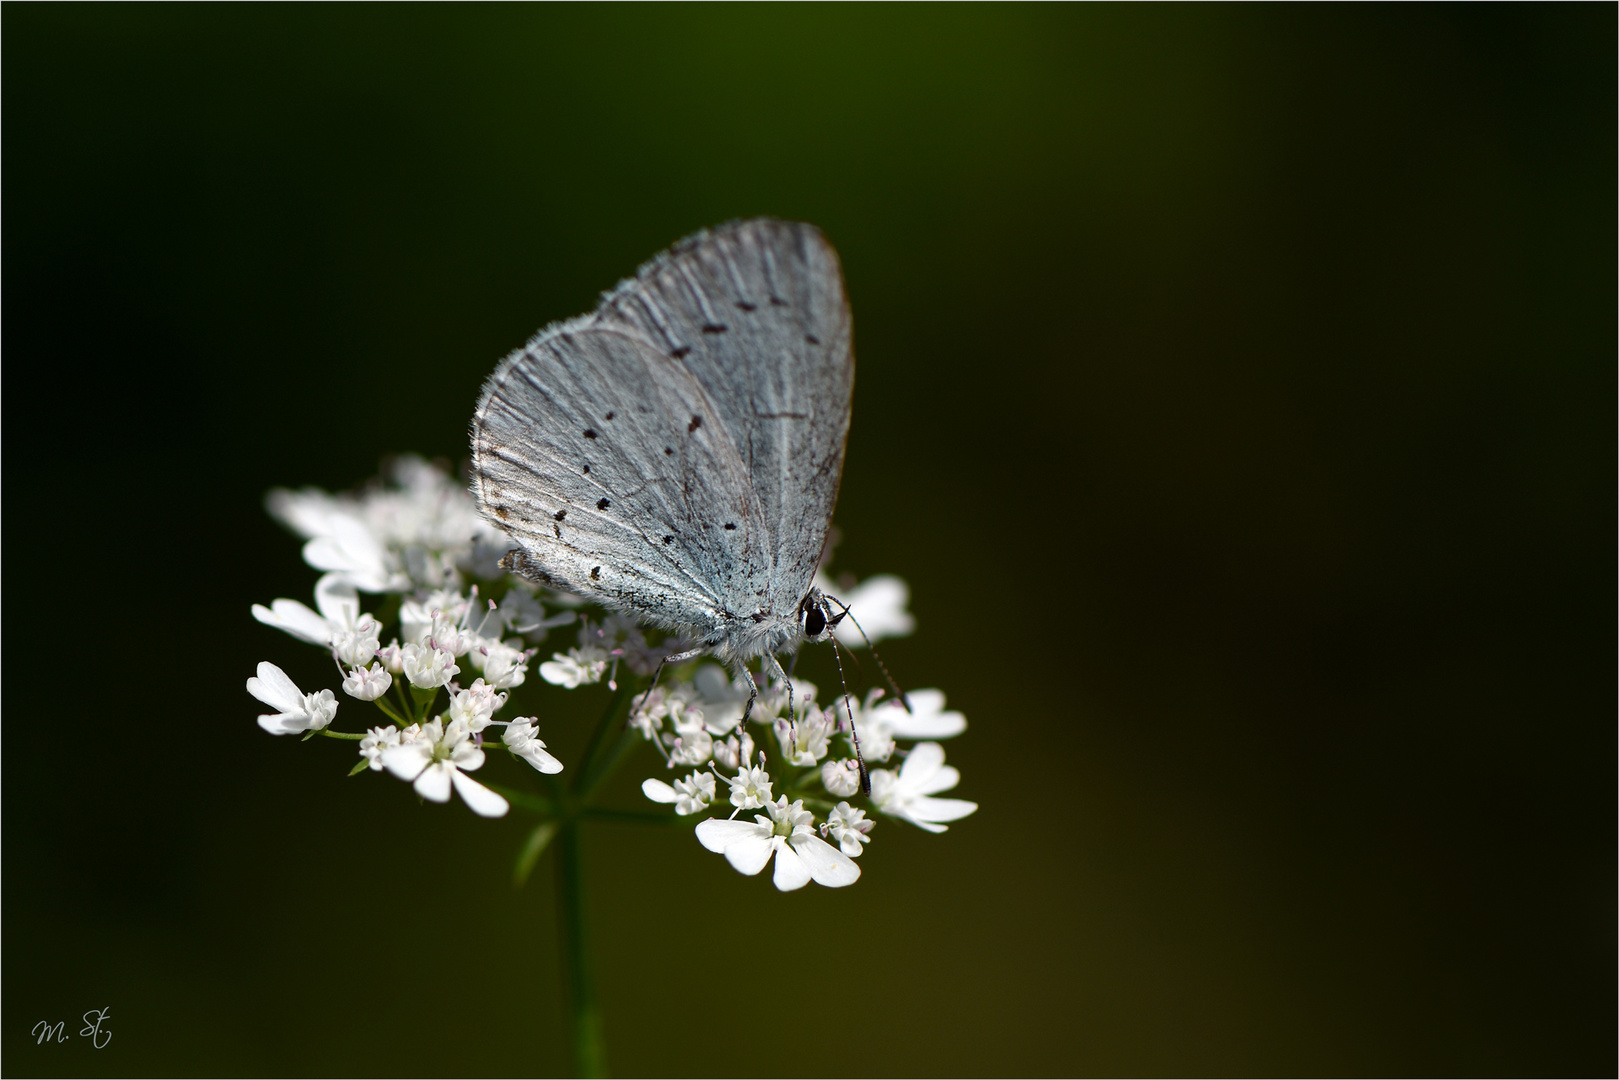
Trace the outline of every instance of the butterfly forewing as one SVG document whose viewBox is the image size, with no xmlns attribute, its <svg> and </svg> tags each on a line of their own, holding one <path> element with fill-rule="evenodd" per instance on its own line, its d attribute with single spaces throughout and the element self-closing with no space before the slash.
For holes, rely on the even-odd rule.
<svg viewBox="0 0 1619 1080">
<path fill-rule="evenodd" d="M 853 372 L 849 316 L 836 255 L 813 226 L 757 219 L 727 226 L 684 240 L 606 296 L 594 314 L 549 328 L 503 362 L 486 385 L 473 425 L 474 492 L 484 512 L 508 530 L 524 549 L 528 565 L 560 586 L 716 641 L 736 619 L 790 618 L 810 582 L 835 502 L 849 417 Z"/>
</svg>

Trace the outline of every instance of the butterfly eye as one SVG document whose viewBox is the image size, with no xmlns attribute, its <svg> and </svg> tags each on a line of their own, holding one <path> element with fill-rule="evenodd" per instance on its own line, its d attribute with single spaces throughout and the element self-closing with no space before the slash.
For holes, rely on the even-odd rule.
<svg viewBox="0 0 1619 1080">
<path fill-rule="evenodd" d="M 811 607 L 806 611 L 804 628 L 807 635 L 813 638 L 818 636 L 825 630 L 827 622 L 824 612 L 818 607 Z"/>
</svg>

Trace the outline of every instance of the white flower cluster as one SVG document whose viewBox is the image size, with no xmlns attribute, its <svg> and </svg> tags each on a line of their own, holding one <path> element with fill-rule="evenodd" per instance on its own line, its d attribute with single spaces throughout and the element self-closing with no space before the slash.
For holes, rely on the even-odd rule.
<svg viewBox="0 0 1619 1080">
<path fill-rule="evenodd" d="M 774 885 L 785 892 L 812 881 L 831 887 L 850 885 L 860 876 L 856 859 L 869 841 L 874 821 L 847 801 L 861 789 L 855 741 L 868 763 L 902 759 L 898 770 L 876 769 L 870 773 L 870 808 L 935 833 L 976 810 L 976 803 L 937 796 L 959 783 L 959 771 L 944 764 L 944 751 L 936 740 L 960 734 L 967 726 L 963 714 L 945 710 L 945 694 L 935 689 L 907 693 L 909 707 L 874 690 L 860 705 L 840 699 L 824 711 L 816 705 L 817 687 L 803 680 L 793 680 L 791 699 L 783 686 L 760 691 L 749 721 L 767 727 L 779 752 L 775 777 L 767 771 L 768 755 L 740 723 L 749 688 L 741 679 L 729 683 L 722 669 L 712 664 L 700 667 L 691 681 L 653 690 L 632 712 L 629 724 L 660 749 L 670 769 L 696 767 L 672 785 L 656 778 L 643 782 L 642 793 L 655 802 L 673 804 L 679 815 L 693 815 L 714 809 L 724 780 L 732 810 L 728 818 L 708 818 L 697 825 L 697 839 L 743 874 L 756 875 L 775 857 Z M 755 810 L 752 821 L 736 820 L 738 813 Z M 899 740 L 923 740 L 906 749 Z M 824 814 L 818 827 L 814 821 L 817 808 Z"/>
<path fill-rule="evenodd" d="M 272 492 L 267 502 L 273 515 L 306 538 L 304 560 L 325 572 L 315 586 L 316 609 L 286 597 L 251 608 L 255 619 L 331 652 L 345 695 L 376 705 L 393 723 L 343 738 L 359 739 L 362 760 L 353 771 L 385 770 L 411 783 L 422 798 L 443 803 L 454 790 L 479 815 L 498 818 L 510 809 L 504 798 L 465 775 L 483 766 L 484 728 L 502 724 L 504 747 L 544 774 L 563 769 L 535 735 L 535 719 L 494 720 L 513 688 L 524 684 L 533 650 L 522 639 L 574 620 L 572 611 L 548 619 L 536 596 L 494 564 L 508 544 L 477 517 L 468 494 L 441 470 L 415 457 L 394 460 L 388 484 L 376 484 L 358 496 L 332 495 L 313 489 Z M 279 712 L 259 717 L 260 726 L 272 734 L 327 732 L 339 705 L 331 689 L 307 695 L 276 665 L 262 662 L 247 691 Z M 381 620 L 361 609 L 360 591 L 379 594 L 398 611 L 399 634 L 383 647 Z M 480 602 L 477 583 L 460 592 L 467 575 L 502 579 L 507 588 L 500 602 Z M 465 668 L 478 674 L 468 687 L 455 681 Z M 444 710 L 435 710 L 442 688 L 449 695 Z"/>
<path fill-rule="evenodd" d="M 632 673 L 643 677 L 653 674 L 664 657 L 685 649 L 687 643 L 678 638 L 668 637 L 656 644 L 649 644 L 641 627 L 631 618 L 617 612 L 609 613 L 597 624 L 585 618 L 578 633 L 578 645 L 564 653 L 554 653 L 552 659 L 540 665 L 540 676 L 548 682 L 571 689 L 601 681 L 605 676 L 611 688 L 616 689 L 617 669 L 622 662 Z"/>
<path fill-rule="evenodd" d="M 487 580 L 501 576 L 495 563 L 511 545 L 507 537 L 479 516 L 468 493 L 447 471 L 414 455 L 401 455 L 385 463 L 383 477 L 357 494 L 330 494 L 315 488 L 273 490 L 267 498 L 267 510 L 283 525 L 306 538 L 303 557 L 315 569 L 341 574 L 360 590 L 370 593 L 390 593 L 462 587 L 465 575 Z"/>
<path fill-rule="evenodd" d="M 508 799 L 468 776 L 485 764 L 485 729 L 504 727 L 499 746 L 543 774 L 564 769 L 537 736 L 535 717 L 495 720 L 513 689 L 522 686 L 546 630 L 578 621 L 577 644 L 537 665 L 543 682 L 571 689 L 604 681 L 616 689 L 621 668 L 644 680 L 689 643 L 672 638 L 650 643 L 642 628 L 621 613 L 578 619 L 579 598 L 539 591 L 497 567 L 510 542 L 475 513 L 470 496 L 445 471 L 416 457 L 400 457 L 385 470 L 385 479 L 353 495 L 277 490 L 267 498 L 271 514 L 305 538 L 304 559 L 323 573 L 315 587 L 315 609 L 285 597 L 251 610 L 257 620 L 330 652 L 346 696 L 374 704 L 390 722 L 361 734 L 331 731 L 339 700 L 328 688 L 306 695 L 277 665 L 261 663 L 246 689 L 277 712 L 258 717 L 266 732 L 357 740 L 361 759 L 351 772 L 385 771 L 412 784 L 421 798 L 443 804 L 455 793 L 479 816 L 500 817 L 509 811 Z M 729 802 L 729 817 L 708 816 L 695 827 L 698 841 L 746 875 L 759 874 L 774 858 L 776 888 L 791 891 L 813 881 L 832 887 L 853 884 L 874 823 L 867 810 L 937 833 L 976 810 L 976 803 L 940 796 L 960 781 L 938 741 L 962 733 L 967 723 L 938 690 L 911 691 L 903 701 L 873 690 L 862 703 L 840 694 L 823 710 L 814 684 L 799 680 L 760 689 L 746 725 L 742 718 L 753 686 L 706 663 L 689 676 L 637 694 L 627 724 L 655 747 L 670 770 L 691 770 L 672 783 L 648 778 L 644 795 L 684 816 L 715 813 Z M 840 590 L 856 617 L 835 626 L 839 646 L 855 648 L 914 629 L 905 582 L 885 574 Z M 397 630 L 383 646 L 384 620 L 363 610 L 360 593 L 380 596 L 374 610 L 396 612 Z M 850 803 L 861 793 L 861 756 L 871 768 L 865 809 Z"/>
</svg>

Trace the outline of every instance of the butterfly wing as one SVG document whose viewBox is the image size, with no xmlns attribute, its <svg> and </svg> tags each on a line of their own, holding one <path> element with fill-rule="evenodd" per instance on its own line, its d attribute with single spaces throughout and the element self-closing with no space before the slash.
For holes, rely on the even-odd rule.
<svg viewBox="0 0 1619 1080">
<path fill-rule="evenodd" d="M 594 314 L 549 328 L 503 361 L 486 385 L 473 424 L 473 489 L 481 510 L 520 542 L 522 568 L 535 577 L 717 643 L 742 623 L 792 619 L 816 565 L 835 503 L 849 418 L 853 373 L 851 324 L 836 254 L 813 226 L 762 219 L 723 226 L 683 241 L 606 295 Z"/>
</svg>

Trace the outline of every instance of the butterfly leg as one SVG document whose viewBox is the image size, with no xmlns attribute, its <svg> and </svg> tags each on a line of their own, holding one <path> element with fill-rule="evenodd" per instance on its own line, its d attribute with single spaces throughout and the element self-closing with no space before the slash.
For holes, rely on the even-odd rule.
<svg viewBox="0 0 1619 1080">
<path fill-rule="evenodd" d="M 788 696 L 787 714 L 789 723 L 792 727 L 792 734 L 796 741 L 796 713 L 794 707 L 794 694 L 791 681 L 779 660 L 774 654 L 767 653 L 766 657 L 775 677 L 779 679 L 787 688 Z"/>
<path fill-rule="evenodd" d="M 751 716 L 751 711 L 758 696 L 758 686 L 744 660 L 736 660 L 735 665 L 735 674 L 747 682 L 750 689 L 750 695 L 746 703 L 738 728 L 739 736 L 745 730 L 745 726 Z"/>
<path fill-rule="evenodd" d="M 703 646 L 680 653 L 666 656 L 661 659 L 655 671 L 654 676 L 646 691 L 644 691 L 640 701 L 630 712 L 626 719 L 626 726 L 638 710 L 644 707 L 651 693 L 656 687 L 660 679 L 665 666 L 672 663 L 678 664 L 697 657 L 708 652 L 708 646 Z"/>
</svg>

